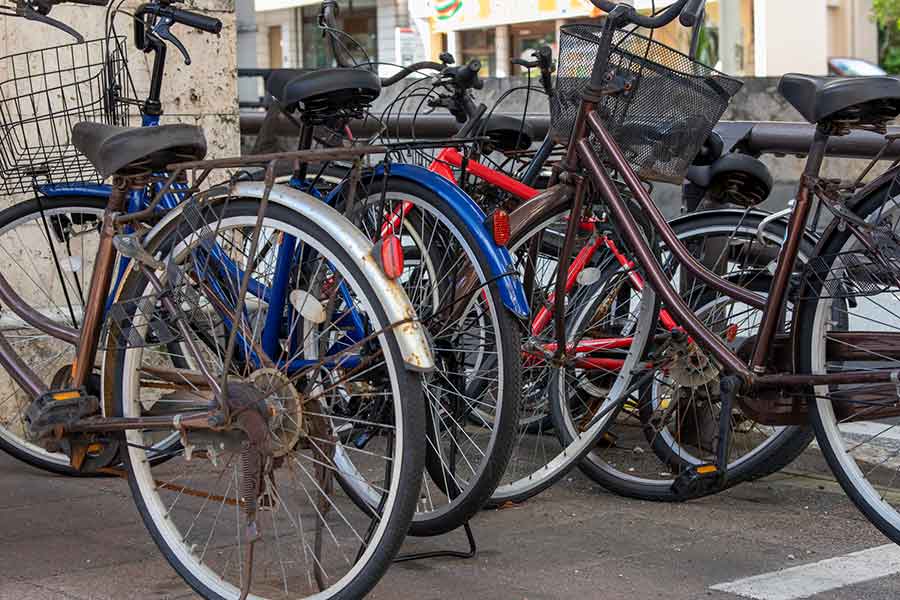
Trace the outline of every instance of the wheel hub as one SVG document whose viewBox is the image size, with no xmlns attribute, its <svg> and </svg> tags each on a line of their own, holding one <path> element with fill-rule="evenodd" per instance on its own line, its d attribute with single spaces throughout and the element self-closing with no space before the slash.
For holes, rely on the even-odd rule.
<svg viewBox="0 0 900 600">
<path fill-rule="evenodd" d="M 273 368 L 256 370 L 249 379 L 253 386 L 265 394 L 263 401 L 267 409 L 273 456 L 278 457 L 283 456 L 296 446 L 304 432 L 303 403 L 301 395 L 287 375 Z"/>
<path fill-rule="evenodd" d="M 693 388 L 704 386 L 713 382 L 719 377 L 720 371 L 718 367 L 702 349 L 691 343 L 680 353 L 669 369 L 669 375 L 678 385 Z"/>
</svg>

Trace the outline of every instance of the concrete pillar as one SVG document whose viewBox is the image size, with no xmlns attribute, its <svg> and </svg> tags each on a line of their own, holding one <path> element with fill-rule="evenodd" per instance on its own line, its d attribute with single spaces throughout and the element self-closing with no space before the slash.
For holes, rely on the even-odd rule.
<svg viewBox="0 0 900 600">
<path fill-rule="evenodd" d="M 511 68 L 510 59 L 510 34 L 508 25 L 502 25 L 495 28 L 495 71 L 494 76 L 501 78 L 509 77 Z"/>
<path fill-rule="evenodd" d="M 395 0 L 378 0 L 376 21 L 377 25 L 377 57 L 373 57 L 374 60 L 393 64 L 396 60 L 396 39 L 395 29 L 397 25 L 397 5 Z M 387 65 L 379 65 L 380 76 L 388 76 L 397 70 Z"/>
<path fill-rule="evenodd" d="M 448 52 L 453 55 L 457 62 L 463 61 L 461 53 L 462 49 L 461 44 L 461 32 L 457 31 L 450 31 L 446 33 L 447 41 L 446 47 Z"/>
<path fill-rule="evenodd" d="M 564 19 L 556 19 L 555 22 L 555 41 L 553 45 L 553 56 L 558 58 L 560 50 L 561 28 L 568 22 Z"/>
<path fill-rule="evenodd" d="M 873 0 L 850 0 L 852 4 L 852 48 L 853 56 L 877 64 L 879 59 L 878 36 L 877 26 L 872 17 Z"/>
<path fill-rule="evenodd" d="M 741 11 L 740 0 L 720 0 L 719 4 L 720 16 L 719 30 L 720 34 L 720 49 L 721 70 L 728 74 L 740 74 L 742 66 L 739 62 L 739 50 L 743 42 L 742 35 Z"/>
<path fill-rule="evenodd" d="M 235 6 L 237 29 L 237 68 L 257 68 L 257 31 L 255 5 L 254 0 L 236 0 Z M 238 78 L 238 89 L 239 99 L 243 101 L 257 101 L 262 94 L 262 83 L 256 78 Z"/>
<path fill-rule="evenodd" d="M 783 0 L 754 0 L 755 55 L 756 75 L 774 77 L 790 72 L 798 72 L 816 75 L 827 74 L 828 42 L 828 8 L 826 2 L 787 2 Z"/>
</svg>

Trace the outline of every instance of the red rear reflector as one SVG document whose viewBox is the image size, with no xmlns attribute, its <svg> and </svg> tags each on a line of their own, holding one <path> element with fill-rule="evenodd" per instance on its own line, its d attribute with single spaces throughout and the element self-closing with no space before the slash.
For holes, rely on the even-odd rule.
<svg viewBox="0 0 900 600">
<path fill-rule="evenodd" d="M 398 236 L 392 233 L 383 237 L 379 244 L 378 252 L 382 269 L 387 277 L 393 280 L 397 279 L 403 274 L 404 268 L 404 260 L 402 244 Z"/>
<path fill-rule="evenodd" d="M 492 232 L 495 243 L 499 246 L 506 246 L 510 240 L 510 225 L 508 212 L 499 208 L 493 213 L 491 221 Z"/>
</svg>

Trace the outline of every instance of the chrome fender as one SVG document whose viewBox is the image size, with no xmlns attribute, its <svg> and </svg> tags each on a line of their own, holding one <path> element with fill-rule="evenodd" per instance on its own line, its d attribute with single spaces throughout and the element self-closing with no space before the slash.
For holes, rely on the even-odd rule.
<svg viewBox="0 0 900 600">
<path fill-rule="evenodd" d="M 321 200 L 303 192 L 284 185 L 275 185 L 270 192 L 269 201 L 290 208 L 323 229 L 346 251 L 369 282 L 390 323 L 403 323 L 393 328 L 404 363 L 409 370 L 421 372 L 433 371 L 435 367 L 431 346 L 424 327 L 421 323 L 403 287 L 397 282 L 388 278 L 372 256 L 373 244 L 344 216 Z M 262 199 L 265 192 L 265 184 L 261 182 L 240 182 L 229 186 L 224 185 L 210 189 L 203 196 L 210 199 L 228 196 Z M 183 205 L 179 205 L 164 216 L 145 237 L 149 242 L 170 223 L 181 216 Z"/>
</svg>

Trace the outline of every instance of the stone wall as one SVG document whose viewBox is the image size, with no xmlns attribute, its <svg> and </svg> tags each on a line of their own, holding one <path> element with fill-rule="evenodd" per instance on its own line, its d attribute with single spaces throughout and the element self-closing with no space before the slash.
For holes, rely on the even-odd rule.
<svg viewBox="0 0 900 600">
<path fill-rule="evenodd" d="M 224 26 L 219 37 L 177 25 L 172 30 L 182 41 L 191 55 L 194 64 L 186 66 L 180 54 L 173 46 L 169 49 L 165 82 L 162 95 L 165 112 L 163 122 L 184 122 L 202 126 L 207 134 L 210 157 L 232 156 L 238 154 L 240 145 L 236 73 L 236 27 L 233 0 L 191 0 L 182 7 L 222 19 Z M 72 38 L 60 31 L 42 24 L 4 16 L 0 18 L 0 56 L 74 42 Z M 88 39 L 102 38 L 104 29 L 104 8 L 64 6 L 54 8 L 52 16 L 70 24 Z M 128 38 L 130 68 L 139 100 L 147 95 L 152 58 L 136 50 L 131 43 L 132 21 L 127 14 L 119 14 L 116 20 L 117 31 Z M 127 0 L 122 9 L 131 12 L 139 4 L 138 0 Z"/>
</svg>

